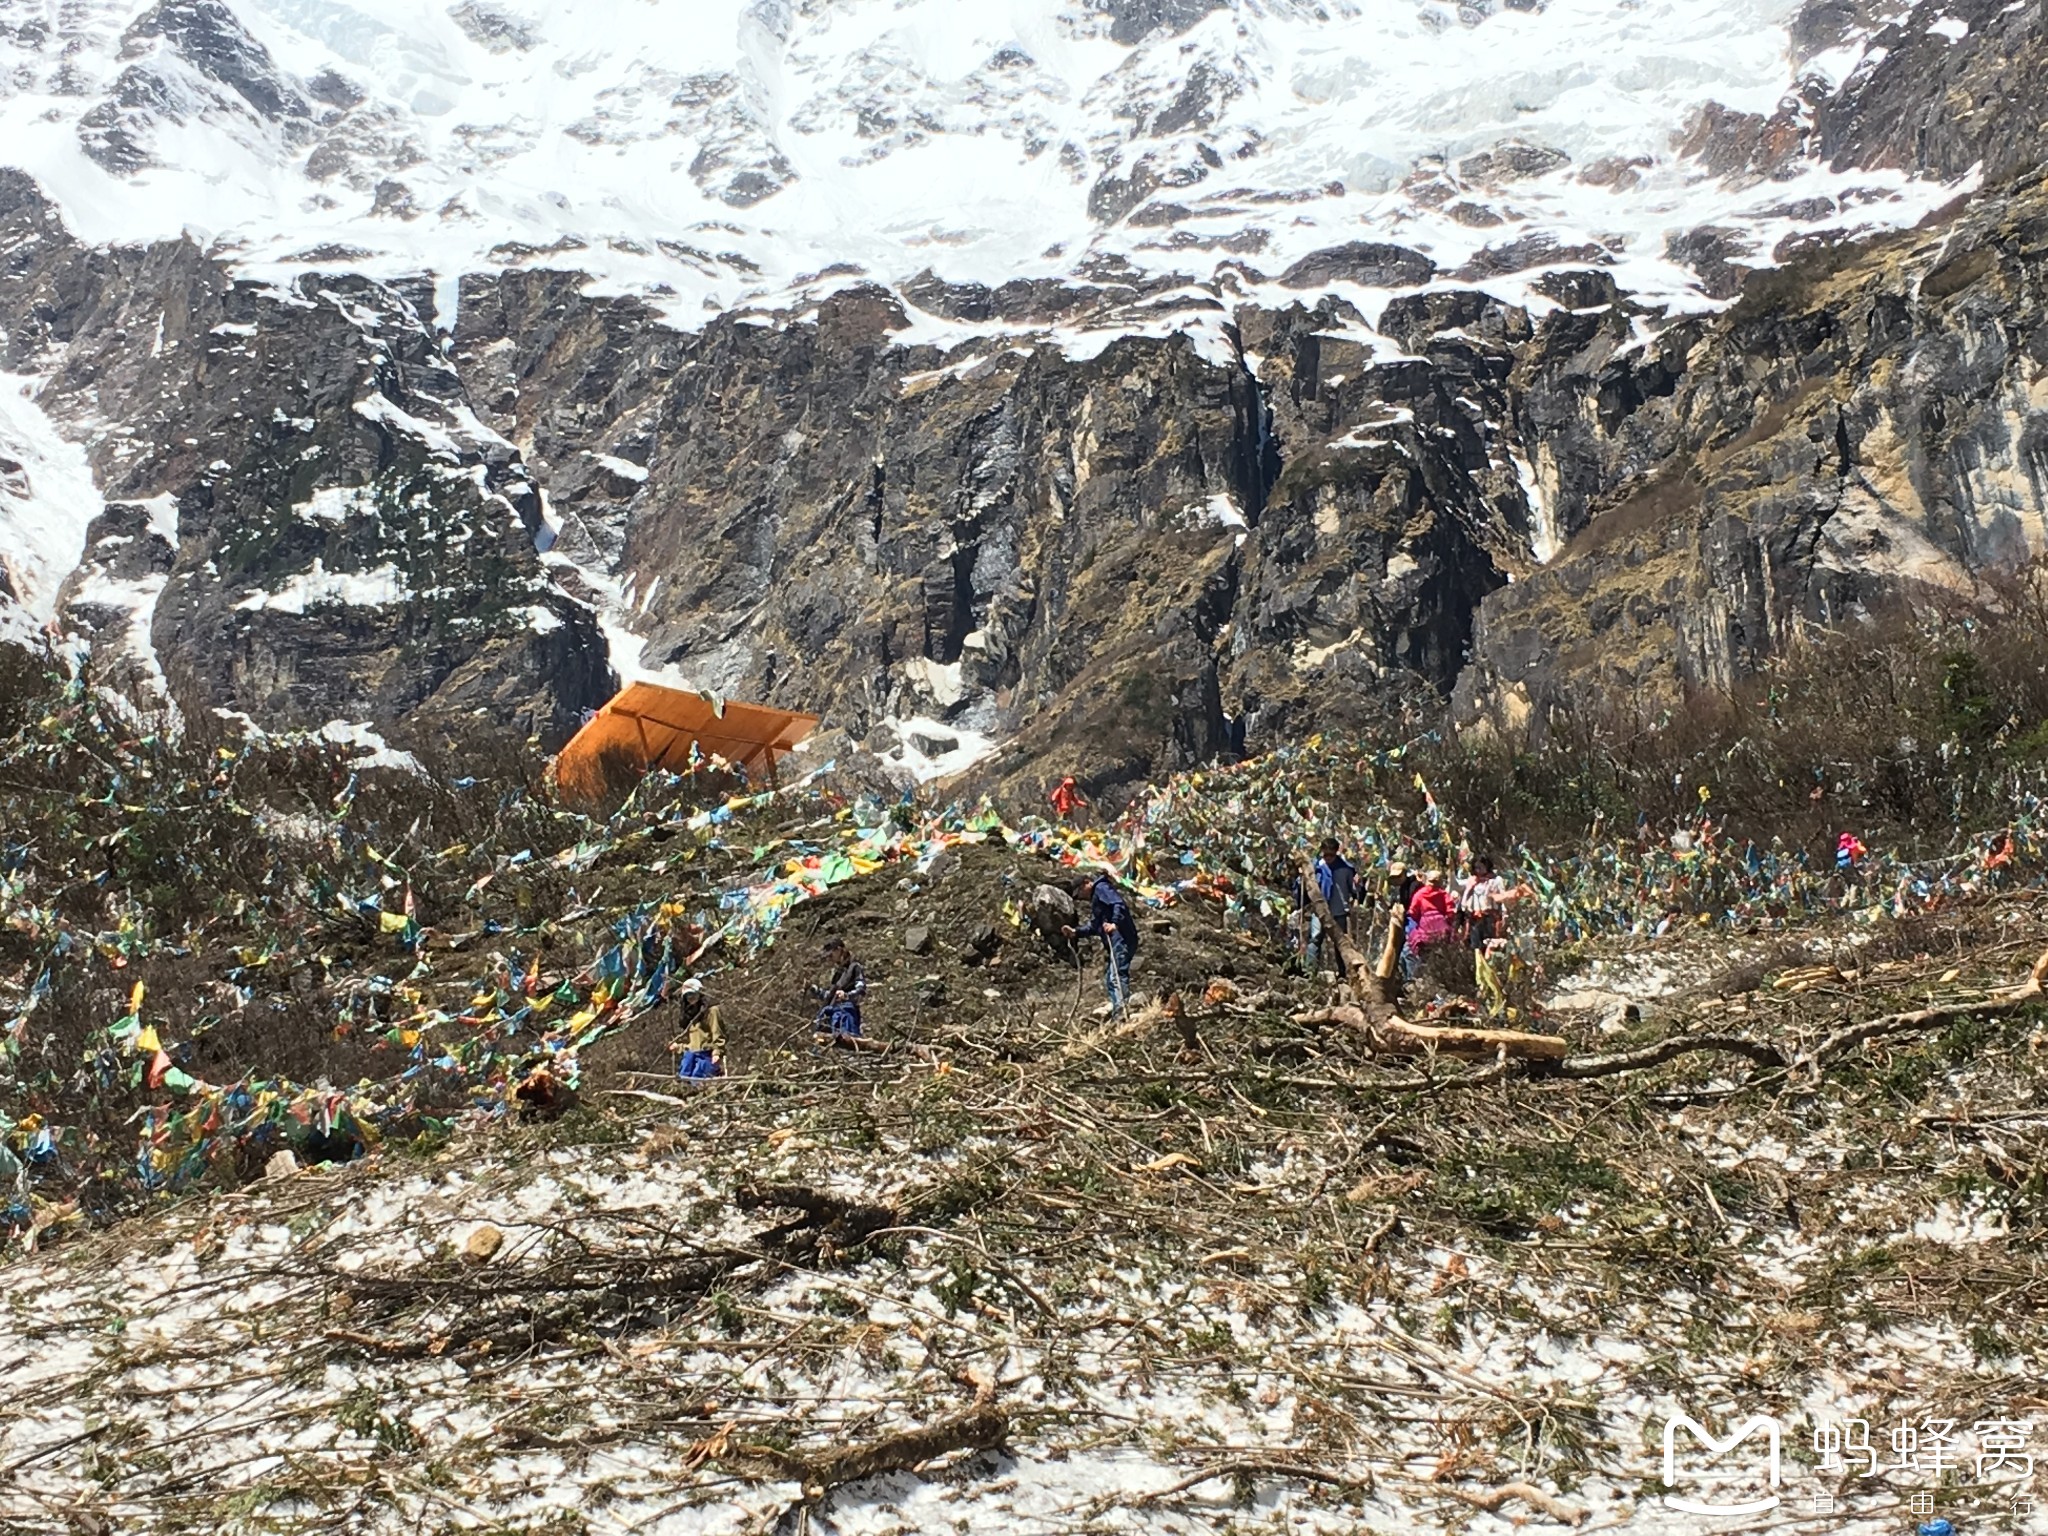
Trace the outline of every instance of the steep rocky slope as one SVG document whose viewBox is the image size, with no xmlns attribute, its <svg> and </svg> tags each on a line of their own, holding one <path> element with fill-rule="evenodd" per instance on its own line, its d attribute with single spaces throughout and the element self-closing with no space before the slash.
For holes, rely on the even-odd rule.
<svg viewBox="0 0 2048 1536">
<path fill-rule="evenodd" d="M 1608 433 L 1585 433 L 1594 461 L 1647 461 L 1645 473 L 1609 476 L 1608 503 L 1545 569 L 1485 606 L 1472 667 L 1460 685 L 1466 702 L 1516 718 L 1533 702 L 1566 700 L 1617 687 L 1656 700 L 1690 687 L 1724 692 L 1808 626 L 1886 617 L 1894 604 L 1950 599 L 2011 611 L 1997 574 L 2048 548 L 2044 501 L 2041 272 L 2048 253 L 2048 204 L 2033 184 L 1855 256 L 1820 252 L 1758 282 L 1720 327 L 1695 341 L 1665 393 Z"/>
<path fill-rule="evenodd" d="M 1775 40 L 1737 85 L 1750 34 L 1711 67 L 1693 11 L 1664 6 L 1659 37 L 1612 32 L 1628 119 L 1510 68 L 1514 39 L 1583 45 L 1579 8 L 1474 13 L 1433 26 L 1430 61 L 1494 90 L 1532 91 L 1528 131 L 1448 108 L 1435 88 L 1366 125 L 1397 171 L 1311 190 L 1293 113 L 1371 20 L 1349 7 L 1132 5 L 1053 15 L 1015 70 L 1066 69 L 1067 85 L 921 101 L 939 64 L 852 45 L 880 13 L 857 3 L 746 7 L 735 22 L 750 59 L 731 79 L 666 84 L 671 116 L 647 139 L 652 86 L 607 85 L 563 153 L 688 139 L 692 190 L 731 218 L 684 229 L 644 211 L 637 255 L 579 204 L 535 192 L 537 139 L 488 147 L 483 97 L 460 96 L 470 153 L 504 168 L 506 201 L 478 203 L 479 162 L 431 155 L 455 86 L 557 57 L 563 15 L 459 7 L 428 37 L 369 7 L 324 32 L 267 8 L 178 0 L 130 17 L 99 6 L 8 24 L 14 114 L 48 99 L 38 135 L 68 124 L 93 169 L 72 176 L 36 136 L 2 187 L 4 365 L 26 381 L 37 444 L 84 441 L 101 506 L 58 497 L 81 553 L 53 597 L 47 555 L 18 559 L 16 634 L 47 622 L 95 637 L 102 676 L 140 701 L 245 713 L 264 725 L 363 724 L 410 743 L 493 729 L 557 740 L 622 677 L 646 675 L 822 711 L 830 728 L 925 773 L 967 765 L 1020 782 L 1058 761 L 1105 787 L 1326 724 L 1361 724 L 1446 694 L 1504 720 L 1622 682 L 1652 698 L 1727 684 L 1805 621 L 1833 622 L 1927 590 L 1970 590 L 1980 570 L 2043 543 L 2033 451 L 2031 175 L 2041 137 L 2024 89 L 2043 52 L 2039 7 L 1928 0 L 1902 17 L 1829 1 L 1739 18 Z M 1028 99 L 1105 135 L 1084 153 L 1085 238 L 1041 259 L 989 260 L 991 232 L 943 240 L 887 199 L 848 222 L 837 260 L 806 223 L 829 187 L 858 202 L 867 166 L 942 168 L 936 146 L 992 143 Z M 189 192 L 175 149 L 224 144 L 216 241 L 97 245 L 81 239 Z M 250 170 L 320 184 L 288 231 L 266 225 Z M 875 154 L 815 160 L 844 106 Z M 19 474 L 78 491 L 60 455 Z M 1423 154 L 1413 134 L 1434 123 L 1452 152 Z M 52 68 L 73 58 L 75 115 Z M 1218 204 L 1224 164 L 1249 180 Z"/>
<path fill-rule="evenodd" d="M 274 726 L 410 719 L 465 734 L 480 715 L 494 728 L 560 734 L 605 683 L 604 644 L 589 613 L 546 582 L 534 545 L 540 501 L 514 450 L 477 421 L 411 294 L 350 276 L 308 277 L 282 288 L 239 280 L 187 242 L 101 252 L 79 245 L 26 177 L 0 171 L 0 309 L 11 318 L 0 363 L 12 370 L 40 369 L 39 408 L 82 435 L 102 506 L 92 510 L 78 564 L 57 595 L 70 624 L 95 640 L 105 674 L 144 707 L 238 710 Z"/>
</svg>

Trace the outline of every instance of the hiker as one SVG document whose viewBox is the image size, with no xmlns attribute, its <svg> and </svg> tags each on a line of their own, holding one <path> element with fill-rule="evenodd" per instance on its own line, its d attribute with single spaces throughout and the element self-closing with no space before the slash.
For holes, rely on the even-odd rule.
<svg viewBox="0 0 2048 1536">
<path fill-rule="evenodd" d="M 1840 834 L 1836 845 L 1835 868 L 1841 906 L 1847 908 L 1858 904 L 1863 881 L 1862 862 L 1869 850 L 1853 832 L 1845 830 Z"/>
<path fill-rule="evenodd" d="M 1467 944 L 1474 950 L 1482 951 L 1503 935 L 1505 905 L 1517 895 L 1495 871 L 1495 866 L 1489 857 L 1479 856 L 1472 861 L 1471 873 L 1461 886 L 1458 896 L 1458 916 Z"/>
<path fill-rule="evenodd" d="M 1433 869 L 1426 872 L 1410 901 L 1404 963 L 1410 980 L 1418 975 L 1423 951 L 1450 938 L 1457 903 L 1445 885 L 1442 871 Z"/>
<path fill-rule="evenodd" d="M 1070 774 L 1063 777 L 1048 797 L 1058 819 L 1069 825 L 1078 825 L 1075 810 L 1088 808 L 1090 803 L 1078 790 L 1075 776 Z"/>
<path fill-rule="evenodd" d="M 512 1096 L 528 1116 L 541 1119 L 555 1119 L 576 1106 L 578 1095 L 574 1085 L 548 1065 L 539 1065 L 514 1088 Z"/>
<path fill-rule="evenodd" d="M 1396 861 L 1387 867 L 1387 892 L 1390 903 L 1404 914 L 1404 920 L 1415 893 L 1421 883 L 1419 875 L 1402 862 Z"/>
<path fill-rule="evenodd" d="M 1360 861 L 1351 861 L 1351 912 L 1348 927 L 1355 942 L 1371 937 L 1362 931 L 1362 927 L 1370 915 L 1375 896 L 1374 888 L 1364 871 L 1364 855 L 1362 849 Z"/>
<path fill-rule="evenodd" d="M 1527 892 L 1520 886 L 1511 887 L 1496 872 L 1491 858 L 1479 855 L 1471 861 L 1471 873 L 1461 886 L 1458 896 L 1459 921 L 1463 925 L 1464 941 L 1473 953 L 1474 977 L 1489 1017 L 1508 1011 L 1507 993 L 1494 963 L 1495 951 L 1504 946 L 1506 905 Z"/>
<path fill-rule="evenodd" d="M 682 1032 L 671 1046 L 672 1051 L 680 1046 L 677 1075 L 680 1080 L 705 1079 L 723 1075 L 724 1042 L 721 1016 L 717 1007 L 710 1004 L 699 979 L 691 976 L 678 987 L 678 1014 Z"/>
<path fill-rule="evenodd" d="M 1319 859 L 1312 868 L 1314 877 L 1334 924 L 1342 931 L 1349 933 L 1351 912 L 1358 885 L 1358 871 L 1342 856 L 1337 838 L 1327 837 L 1322 841 Z M 1306 969 L 1312 976 L 1320 970 L 1321 947 L 1325 937 L 1320 914 L 1310 912 L 1303 946 Z M 1298 903 L 1307 906 L 1307 895 L 1298 876 L 1295 883 L 1295 896 Z"/>
<path fill-rule="evenodd" d="M 825 1043 L 853 1043 L 862 1035 L 861 1001 L 868 987 L 864 968 L 852 955 L 844 939 L 835 937 L 824 945 L 823 956 L 833 969 L 826 986 L 812 988 L 812 996 L 823 1004 L 817 1017 L 819 1040 Z"/>
<path fill-rule="evenodd" d="M 1130 906 L 1107 873 L 1081 876 L 1074 889 L 1076 901 L 1087 900 L 1092 904 L 1089 921 L 1079 927 L 1064 926 L 1061 931 L 1066 938 L 1100 936 L 1104 942 L 1106 958 L 1104 982 L 1113 1018 L 1128 1009 L 1130 994 L 1130 968 L 1138 946 L 1138 929 Z"/>
</svg>

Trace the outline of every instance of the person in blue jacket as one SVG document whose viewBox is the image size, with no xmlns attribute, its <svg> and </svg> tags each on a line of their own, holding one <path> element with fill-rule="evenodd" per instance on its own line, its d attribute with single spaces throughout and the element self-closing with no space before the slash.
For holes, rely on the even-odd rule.
<svg viewBox="0 0 2048 1536">
<path fill-rule="evenodd" d="M 697 977 L 688 977 L 676 988 L 680 1021 L 685 1033 L 675 1044 L 679 1047 L 677 1077 L 686 1080 L 707 1079 L 722 1075 L 724 1044 L 722 1021 L 718 1008 L 710 1004 Z"/>
<path fill-rule="evenodd" d="M 1320 857 L 1313 867 L 1314 877 L 1335 924 L 1349 936 L 1352 928 L 1351 919 L 1354 904 L 1361 892 L 1361 881 L 1358 871 L 1342 854 L 1336 837 L 1326 837 L 1321 844 Z M 1320 915 L 1306 912 L 1307 930 L 1303 941 L 1305 968 L 1313 976 L 1320 968 L 1322 947 L 1326 937 Z M 1307 906 L 1306 893 L 1297 877 L 1293 893 L 1297 904 Z"/>
<path fill-rule="evenodd" d="M 1124 1013 L 1129 1006 L 1131 964 L 1138 947 L 1138 929 L 1130 906 L 1107 872 L 1083 876 L 1075 887 L 1075 898 L 1091 902 L 1090 920 L 1078 928 L 1067 926 L 1061 931 L 1069 937 L 1101 936 L 1105 945 L 1106 959 L 1104 982 L 1113 1017 Z"/>
</svg>

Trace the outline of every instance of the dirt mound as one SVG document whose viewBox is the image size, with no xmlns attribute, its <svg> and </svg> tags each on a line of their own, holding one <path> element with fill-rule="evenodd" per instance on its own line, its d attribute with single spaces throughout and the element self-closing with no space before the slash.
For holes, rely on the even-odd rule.
<svg viewBox="0 0 2048 1536">
<path fill-rule="evenodd" d="M 870 991 L 863 1013 L 865 1034 L 880 1044 L 939 1046 L 964 1040 L 999 1042 L 1012 1027 L 1056 1020 L 1078 1027 L 1104 1005 L 1102 948 L 1098 940 L 1048 941 L 1025 916 L 1031 894 L 1041 883 L 1070 888 L 1074 873 L 1047 853 L 1018 848 L 997 831 L 945 851 L 927 872 L 894 869 L 836 887 L 792 910 L 774 947 L 709 982 L 726 1023 L 729 1071 L 743 1075 L 772 1070 L 790 1055 L 810 1051 L 817 1008 L 807 990 L 826 976 L 820 950 L 827 937 L 843 937 L 868 973 Z M 1292 988 L 1285 952 L 1228 926 L 1221 903 L 1196 900 L 1161 910 L 1140 909 L 1140 949 L 1133 968 L 1134 1002 L 1199 996 L 1216 977 L 1241 979 L 1248 991 Z M 670 1013 L 658 1013 L 654 1024 L 602 1040 L 585 1055 L 585 1070 L 601 1081 L 611 1074 L 672 1075 Z"/>
</svg>

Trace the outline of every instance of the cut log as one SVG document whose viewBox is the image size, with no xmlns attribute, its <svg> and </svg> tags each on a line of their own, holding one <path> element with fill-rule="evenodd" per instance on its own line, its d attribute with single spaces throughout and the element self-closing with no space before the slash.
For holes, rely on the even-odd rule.
<svg viewBox="0 0 2048 1536">
<path fill-rule="evenodd" d="M 1295 1016 L 1298 1021 L 1339 1023 L 1362 1031 L 1376 1054 L 1410 1056 L 1432 1053 L 1492 1060 L 1504 1051 L 1512 1059 L 1549 1062 L 1563 1062 L 1569 1045 L 1563 1037 L 1508 1030 L 1413 1024 L 1391 1013 L 1375 1019 L 1360 1007 L 1342 1005 Z"/>
<path fill-rule="evenodd" d="M 1400 959 L 1406 936 L 1406 913 L 1396 905 L 1389 908 L 1387 929 L 1376 971 L 1382 997 L 1391 1002 L 1398 995 Z"/>
</svg>

